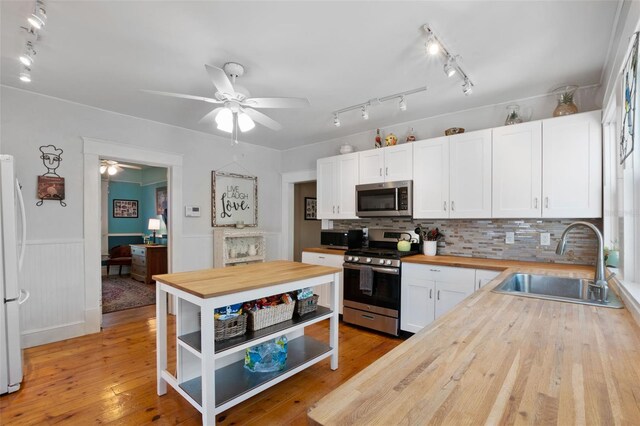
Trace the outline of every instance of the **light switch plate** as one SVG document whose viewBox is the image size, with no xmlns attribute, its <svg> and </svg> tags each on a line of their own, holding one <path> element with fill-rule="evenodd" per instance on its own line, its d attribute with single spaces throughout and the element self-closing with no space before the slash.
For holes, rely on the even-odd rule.
<svg viewBox="0 0 640 426">
<path fill-rule="evenodd" d="M 515 233 L 513 232 L 506 232 L 506 236 L 505 241 L 506 244 L 514 244 L 515 237 Z"/>
<path fill-rule="evenodd" d="M 550 244 L 550 233 L 541 233 L 540 236 L 540 244 L 543 246 L 549 246 Z"/>
</svg>

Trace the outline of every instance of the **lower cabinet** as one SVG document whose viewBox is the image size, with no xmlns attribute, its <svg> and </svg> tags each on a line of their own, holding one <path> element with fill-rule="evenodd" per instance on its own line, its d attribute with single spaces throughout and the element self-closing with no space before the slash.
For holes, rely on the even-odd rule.
<svg viewBox="0 0 640 426">
<path fill-rule="evenodd" d="M 343 255 L 338 255 L 309 252 L 302 252 L 302 262 L 305 263 L 326 266 L 334 267 L 342 269 L 344 261 Z M 329 307 L 330 305 L 330 290 L 329 286 L 324 285 L 314 288 L 314 293 L 319 295 L 318 305 Z M 339 301 L 339 313 L 343 314 L 343 274 L 341 271 L 340 276 L 340 282 L 338 283 Z"/>
<path fill-rule="evenodd" d="M 491 281 L 501 273 L 501 271 L 487 270 L 476 270 L 476 291 L 483 287 Z"/>
<path fill-rule="evenodd" d="M 417 332 L 427 325 L 447 312 L 476 290 L 476 269 L 436 266 L 419 264 L 403 263 L 402 268 L 401 291 L 401 329 L 410 332 Z"/>
</svg>

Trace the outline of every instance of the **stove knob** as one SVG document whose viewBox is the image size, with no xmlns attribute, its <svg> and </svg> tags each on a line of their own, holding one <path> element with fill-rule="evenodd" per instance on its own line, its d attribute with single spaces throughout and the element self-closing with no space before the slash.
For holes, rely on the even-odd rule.
<svg viewBox="0 0 640 426">
<path fill-rule="evenodd" d="M 384 264 L 385 262 L 385 260 L 383 259 L 379 259 L 379 264 Z"/>
<path fill-rule="evenodd" d="M 392 261 L 390 260 L 386 260 L 386 265 L 391 265 L 392 263 Z"/>
<path fill-rule="evenodd" d="M 372 261 L 372 259 L 370 258 L 366 258 L 365 261 L 367 263 L 371 263 Z"/>
<path fill-rule="evenodd" d="M 351 256 L 349 256 L 345 259 L 348 261 L 353 261 L 353 257 Z"/>
<path fill-rule="evenodd" d="M 358 262 L 360 260 L 359 257 L 355 256 L 357 257 L 353 257 L 353 261 L 356 262 Z"/>
</svg>

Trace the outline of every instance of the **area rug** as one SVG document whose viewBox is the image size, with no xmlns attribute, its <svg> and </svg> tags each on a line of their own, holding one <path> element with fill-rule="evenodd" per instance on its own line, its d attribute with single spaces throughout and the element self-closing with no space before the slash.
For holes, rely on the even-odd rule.
<svg viewBox="0 0 640 426">
<path fill-rule="evenodd" d="M 103 314 L 128 309 L 155 304 L 155 299 L 156 295 L 155 288 L 155 284 L 146 284 L 135 280 L 127 276 L 112 276 L 110 277 L 102 277 L 102 310 Z"/>
</svg>

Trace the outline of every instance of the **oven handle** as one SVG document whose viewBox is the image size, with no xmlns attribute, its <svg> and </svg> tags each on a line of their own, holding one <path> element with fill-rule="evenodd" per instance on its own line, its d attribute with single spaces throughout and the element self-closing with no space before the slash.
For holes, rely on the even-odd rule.
<svg viewBox="0 0 640 426">
<path fill-rule="evenodd" d="M 371 269 L 375 272 L 385 273 L 386 274 L 399 275 L 399 269 L 395 268 L 389 268 L 383 267 L 371 266 Z M 344 263 L 343 266 L 344 269 L 361 270 L 368 266 L 363 266 Z"/>
</svg>

